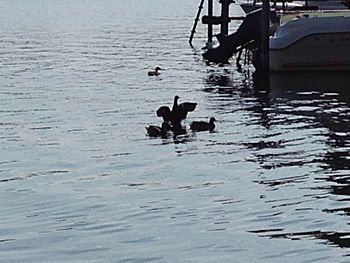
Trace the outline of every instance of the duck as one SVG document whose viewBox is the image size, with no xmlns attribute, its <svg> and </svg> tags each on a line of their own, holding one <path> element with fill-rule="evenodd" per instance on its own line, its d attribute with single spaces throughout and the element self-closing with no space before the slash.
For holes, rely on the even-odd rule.
<svg viewBox="0 0 350 263">
<path fill-rule="evenodd" d="M 151 125 L 145 127 L 149 136 L 152 137 L 166 137 L 167 132 L 170 130 L 171 130 L 171 126 L 169 122 L 163 122 L 161 126 Z"/>
<path fill-rule="evenodd" d="M 163 70 L 159 67 L 157 67 L 153 70 L 155 71 L 150 71 L 148 72 L 148 76 L 156 76 L 160 75 L 160 72 L 158 71 Z"/>
<path fill-rule="evenodd" d="M 168 106 L 161 106 L 161 107 L 157 109 L 156 113 L 158 117 L 162 117 L 163 121 L 167 121 L 171 123 L 173 129 L 178 130 L 182 129 L 181 122 L 183 120 L 187 118 L 188 111 L 189 112 L 191 112 L 195 110 L 197 103 L 193 102 L 184 102 L 179 104 L 178 101 L 180 97 L 177 94 L 174 98 L 173 105 L 171 111 Z"/>
<path fill-rule="evenodd" d="M 190 126 L 190 129 L 194 131 L 213 131 L 215 128 L 215 124 L 213 123 L 217 120 L 213 117 L 212 116 L 209 120 L 209 122 L 203 121 L 193 121 Z"/>
<path fill-rule="evenodd" d="M 178 105 L 178 101 L 180 97 L 177 94 L 174 98 L 174 100 L 171 112 L 174 118 L 182 119 L 180 120 L 186 119 L 188 112 L 194 110 L 196 106 L 196 103 L 190 102 L 186 102 L 179 104 Z"/>
</svg>

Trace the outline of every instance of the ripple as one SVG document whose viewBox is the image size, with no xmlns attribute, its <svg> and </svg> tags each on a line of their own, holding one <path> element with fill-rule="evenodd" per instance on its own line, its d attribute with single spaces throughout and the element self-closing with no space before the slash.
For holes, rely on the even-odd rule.
<svg viewBox="0 0 350 263">
<path fill-rule="evenodd" d="M 116 261 L 119 263 L 128 263 L 130 262 L 135 263 L 142 263 L 162 261 L 163 257 L 146 257 L 142 258 L 128 257 L 130 258 L 123 259 Z"/>
<path fill-rule="evenodd" d="M 282 178 L 280 178 L 272 180 L 264 180 L 256 181 L 256 183 L 263 184 L 265 184 L 269 186 L 277 186 L 285 184 L 297 183 L 301 183 L 306 181 L 307 180 L 309 176 L 307 175 L 300 175 L 302 176 L 297 176 Z"/>
</svg>

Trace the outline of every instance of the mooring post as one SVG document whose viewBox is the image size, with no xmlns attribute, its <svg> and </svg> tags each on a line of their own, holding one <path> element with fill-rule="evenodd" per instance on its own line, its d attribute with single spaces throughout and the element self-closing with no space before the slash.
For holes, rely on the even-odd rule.
<svg viewBox="0 0 350 263">
<path fill-rule="evenodd" d="M 208 41 L 207 46 L 211 45 L 212 44 L 213 32 L 213 24 L 208 24 Z M 213 16 L 213 0 L 208 0 L 208 16 L 211 17 Z"/>
<path fill-rule="evenodd" d="M 269 69 L 269 29 L 270 25 L 269 19 L 270 7 L 269 0 L 263 0 L 262 3 L 262 19 L 261 38 L 260 57 L 261 65 L 260 65 L 263 72 L 264 73 L 268 73 Z"/>
<path fill-rule="evenodd" d="M 219 1 L 221 4 L 221 35 L 227 35 L 228 33 L 228 29 L 230 20 L 229 15 L 229 5 L 235 1 L 231 0 L 221 0 Z"/>
</svg>

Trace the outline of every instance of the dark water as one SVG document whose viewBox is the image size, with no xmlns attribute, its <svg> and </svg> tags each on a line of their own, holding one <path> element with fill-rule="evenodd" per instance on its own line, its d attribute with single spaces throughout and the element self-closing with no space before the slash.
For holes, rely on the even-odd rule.
<svg viewBox="0 0 350 263">
<path fill-rule="evenodd" d="M 251 68 L 239 73 L 234 65 L 223 68 L 206 66 L 201 59 L 200 48 L 204 43 L 205 28 L 200 26 L 194 42 L 197 49 L 191 49 L 187 42 L 199 1 L 140 0 L 136 1 L 79 0 L 69 1 L 35 0 L 29 1 L 1 1 L 0 42 L 0 157 L 0 262 L 282 262 L 349 262 L 350 232 L 349 226 L 350 164 L 350 107 L 349 74 L 308 74 L 272 75 L 270 90 L 254 82 Z M 147 137 L 144 127 L 149 124 L 161 124 L 154 111 L 161 105 L 170 105 L 176 93 L 184 101 L 195 101 L 199 104 L 187 121 L 206 119 L 213 115 L 218 121 L 215 133 L 199 132 L 164 139 Z M 149 78 L 146 71 L 156 66 L 164 68 L 160 77 Z"/>
</svg>

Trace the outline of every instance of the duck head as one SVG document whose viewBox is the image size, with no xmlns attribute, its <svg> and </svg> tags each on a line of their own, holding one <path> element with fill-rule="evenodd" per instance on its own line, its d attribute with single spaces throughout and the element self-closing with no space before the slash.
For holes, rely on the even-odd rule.
<svg viewBox="0 0 350 263">
<path fill-rule="evenodd" d="M 169 121 L 171 118 L 171 112 L 169 108 L 170 107 L 165 106 L 161 106 L 156 112 L 157 116 L 159 117 L 163 117 L 164 121 Z"/>
</svg>

